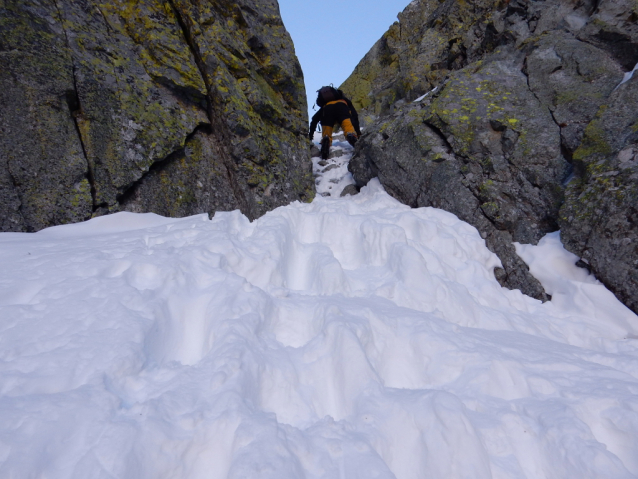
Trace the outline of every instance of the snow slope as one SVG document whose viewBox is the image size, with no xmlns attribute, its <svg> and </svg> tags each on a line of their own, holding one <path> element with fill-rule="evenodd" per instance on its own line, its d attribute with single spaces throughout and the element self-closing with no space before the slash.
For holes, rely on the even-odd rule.
<svg viewBox="0 0 638 479">
<path fill-rule="evenodd" d="M 333 136 L 333 142 L 328 160 L 323 160 L 318 156 L 312 158 L 313 172 L 315 179 L 315 189 L 318 196 L 338 198 L 346 186 L 355 184 L 354 178 L 348 170 L 348 164 L 353 152 L 353 147 L 349 145 L 345 139 L 342 131 Z M 320 132 L 315 132 L 314 141 L 318 152 L 320 148 L 320 141 L 322 136 Z"/>
<path fill-rule="evenodd" d="M 292 203 L 251 223 L 237 211 L 179 219 L 123 213 L 30 234 L 0 233 L 0 478 L 307 478 L 421 478 L 638 478 L 638 319 L 585 271 L 574 266 L 575 257 L 563 250 L 555 233 L 536 246 L 518 245 L 519 252 L 555 299 L 545 304 L 499 286 L 491 271 L 499 262 L 473 228 L 449 213 L 430 208 L 411 209 L 390 198 L 375 180 L 355 197 L 319 197 L 311 204 Z"/>
</svg>

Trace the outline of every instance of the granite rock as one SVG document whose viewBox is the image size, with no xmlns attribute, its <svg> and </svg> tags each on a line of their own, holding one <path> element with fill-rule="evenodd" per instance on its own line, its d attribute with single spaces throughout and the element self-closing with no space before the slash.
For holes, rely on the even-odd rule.
<svg viewBox="0 0 638 479">
<path fill-rule="evenodd" d="M 582 258 L 601 281 L 634 312 L 638 313 L 638 75 L 615 90 L 608 102 L 600 108 L 595 118 L 586 127 L 583 140 L 574 155 L 575 175 L 567 187 L 566 200 L 561 210 L 560 220 L 561 238 L 566 248 Z"/>
<path fill-rule="evenodd" d="M 571 2 L 518 0 L 489 2 L 472 2 L 414 0 L 395 23 L 365 57 L 341 87 L 352 98 L 367 126 L 349 167 L 359 188 L 376 176 L 391 195 L 412 207 L 433 206 L 448 210 L 476 227 L 503 264 L 494 274 L 501 284 L 542 300 L 549 299 L 539 282 L 530 275 L 527 266 L 516 254 L 512 242 L 536 244 L 543 235 L 567 224 L 561 211 L 568 181 L 570 201 L 580 194 L 571 183 L 583 185 L 591 180 L 586 171 L 592 161 L 584 152 L 599 137 L 596 118 L 613 118 L 620 106 L 617 85 L 638 60 L 636 24 L 637 6 L 624 0 Z M 605 150 L 611 158 L 630 156 L 632 119 L 611 121 L 608 136 L 621 133 L 629 139 Z M 590 259 L 592 270 L 614 291 L 619 291 L 599 272 L 600 264 Z M 580 241 L 587 241 L 586 226 L 573 235 Z M 583 249 L 574 245 L 567 247 L 582 256 Z M 622 230 L 607 234 L 615 241 Z M 635 107 L 634 97 L 624 100 Z M 626 263 L 627 271 L 636 265 Z M 627 297 L 619 296 L 628 305 Z"/>
<path fill-rule="evenodd" d="M 3 133 L 0 145 L 0 228 L 4 231 L 33 231 L 56 224 L 84 220 L 92 216 L 124 210 L 149 211 L 165 215 L 187 215 L 238 207 L 252 219 L 275 207 L 297 199 L 307 201 L 314 196 L 307 140 L 307 115 L 302 73 L 290 38 L 283 25 L 276 0 L 231 2 L 139 1 L 86 2 L 81 0 L 10 0 L 0 5 L 0 53 L 4 67 L 0 76 L 0 123 Z"/>
</svg>

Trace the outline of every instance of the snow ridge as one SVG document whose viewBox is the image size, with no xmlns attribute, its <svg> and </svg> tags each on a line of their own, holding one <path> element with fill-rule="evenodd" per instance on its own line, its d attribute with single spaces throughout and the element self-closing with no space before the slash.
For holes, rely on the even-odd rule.
<svg viewBox="0 0 638 479">
<path fill-rule="evenodd" d="M 518 244 L 519 252 L 555 299 L 545 304 L 499 286 L 491 272 L 499 263 L 474 228 L 448 213 L 432 208 L 411 209 L 388 196 L 376 180 L 354 197 L 337 198 L 341 178 L 325 198 L 319 195 L 312 204 L 295 203 L 275 210 L 252 223 L 238 211 L 178 219 L 123 213 L 30 234 L 0 234 L 0 469 L 2 477 L 109 478 L 496 478 L 634 478 L 638 476 L 638 319 L 595 280 L 574 266 L 575 258 L 563 249 L 555 234 L 536 247 Z"/>
</svg>

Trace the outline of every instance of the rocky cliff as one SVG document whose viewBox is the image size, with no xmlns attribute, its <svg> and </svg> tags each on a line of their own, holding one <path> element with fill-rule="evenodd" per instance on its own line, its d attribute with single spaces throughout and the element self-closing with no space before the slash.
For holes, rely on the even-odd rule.
<svg viewBox="0 0 638 479">
<path fill-rule="evenodd" d="M 582 258 L 602 282 L 622 301 L 638 314 L 638 74 L 632 79 L 620 86 L 599 109 L 595 117 L 585 128 L 583 139 L 573 156 L 574 166 L 577 174 L 567 187 L 565 203 L 562 208 L 559 222 L 565 247 Z"/>
<path fill-rule="evenodd" d="M 560 228 L 565 246 L 588 262 L 594 273 L 634 311 L 638 311 L 636 217 L 638 76 L 618 86 L 638 61 L 638 3 L 628 0 L 593 1 L 525 0 L 498 1 L 414 0 L 341 86 L 360 110 L 366 129 L 349 168 L 360 186 L 376 175 L 391 195 L 411 206 L 433 206 L 445 209 L 474 225 L 504 264 L 494 272 L 500 283 L 542 300 L 549 298 L 517 254 L 512 242 L 535 243 L 545 234 Z"/>
<path fill-rule="evenodd" d="M 290 38 L 283 25 L 276 0 L 230 2 L 223 0 L 196 2 L 182 0 L 100 1 L 70 0 L 4 0 L 0 4 L 0 231 L 34 231 L 52 225 L 83 220 L 96 215 L 123 210 L 179 216 L 239 208 L 251 219 L 289 201 L 312 199 L 313 187 L 307 142 L 307 112 L 302 73 Z"/>
</svg>

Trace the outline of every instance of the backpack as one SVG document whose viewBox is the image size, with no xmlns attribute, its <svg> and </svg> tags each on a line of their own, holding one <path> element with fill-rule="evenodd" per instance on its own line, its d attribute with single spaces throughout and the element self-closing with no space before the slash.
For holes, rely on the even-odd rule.
<svg viewBox="0 0 638 479">
<path fill-rule="evenodd" d="M 338 90 L 331 86 L 325 86 L 318 90 L 317 89 L 318 95 L 316 102 L 319 107 L 323 107 L 327 103 L 338 100 L 343 98 L 343 93 L 339 90 Z"/>
</svg>

